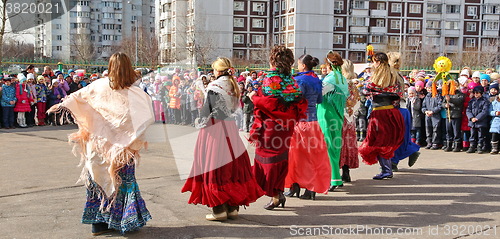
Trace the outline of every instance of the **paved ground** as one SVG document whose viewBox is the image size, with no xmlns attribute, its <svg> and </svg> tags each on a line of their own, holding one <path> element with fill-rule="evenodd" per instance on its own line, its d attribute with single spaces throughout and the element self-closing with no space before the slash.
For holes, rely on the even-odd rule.
<svg viewBox="0 0 500 239">
<path fill-rule="evenodd" d="M 189 238 L 212 237 L 247 238 L 278 238 L 313 235 L 321 237 L 352 238 L 500 238 L 500 155 L 455 153 L 447 153 L 422 149 L 422 156 L 414 167 L 408 168 L 405 161 L 401 162 L 400 170 L 391 180 L 377 181 L 370 179 L 379 170 L 377 166 L 362 166 L 352 172 L 353 181 L 336 192 L 325 195 L 318 195 L 316 201 L 307 201 L 289 197 L 285 208 L 268 211 L 261 208 L 270 200 L 265 196 L 241 212 L 241 219 L 224 222 L 208 222 L 203 217 L 211 211 L 206 206 L 187 205 L 188 195 L 179 193 L 184 181 L 180 179 L 189 168 L 193 145 L 196 139 L 196 131 L 190 127 L 155 124 L 149 137 L 152 142 L 148 151 L 143 153 L 143 159 L 137 173 L 141 192 L 153 217 L 147 226 L 136 232 L 124 235 L 130 238 Z M 80 219 L 85 199 L 85 190 L 81 184 L 75 184 L 81 169 L 77 167 L 78 161 L 71 153 L 65 136 L 76 130 L 74 126 L 52 127 L 48 126 L 28 129 L 0 130 L 0 238 L 90 238 L 90 226 L 81 224 Z M 104 237 L 122 237 L 117 232 Z"/>
</svg>

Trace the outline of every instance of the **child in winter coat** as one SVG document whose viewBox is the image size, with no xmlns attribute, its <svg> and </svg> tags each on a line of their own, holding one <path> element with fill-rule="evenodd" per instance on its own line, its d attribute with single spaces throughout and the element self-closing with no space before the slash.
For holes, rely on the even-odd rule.
<svg viewBox="0 0 500 239">
<path fill-rule="evenodd" d="M 253 117 L 254 107 L 253 103 L 248 96 L 250 93 L 254 91 L 253 87 L 251 84 L 247 84 L 247 89 L 245 93 L 242 98 L 242 102 L 244 103 L 243 110 L 245 121 L 246 132 L 248 133 L 251 127 L 253 121 Z"/>
<path fill-rule="evenodd" d="M 36 102 L 37 112 L 38 126 L 44 126 L 45 124 L 46 112 L 46 107 L 47 99 L 48 89 L 45 83 L 45 78 L 42 76 L 38 76 L 37 81 L 38 84 L 35 85 L 37 97 Z"/>
<path fill-rule="evenodd" d="M 489 112 L 492 119 L 490 129 L 489 131 L 492 135 L 491 140 L 491 144 L 492 148 L 490 153 L 493 154 L 498 154 L 499 150 L 500 130 L 500 98 L 498 95 L 494 98 L 496 99 L 491 103 Z"/>
<path fill-rule="evenodd" d="M 6 129 L 13 129 L 14 127 L 14 107 L 16 104 L 17 99 L 16 98 L 16 88 L 12 85 L 11 84 L 11 80 L 13 80 L 9 77 L 7 77 L 3 79 L 4 83 L 2 87 L 1 96 L 1 104 L 3 112 L 3 127 Z"/>
<path fill-rule="evenodd" d="M 445 95 L 442 105 L 445 110 L 446 114 L 446 120 L 445 118 L 446 126 L 446 137 L 447 143 L 445 151 L 448 152 L 460 152 L 462 147 L 462 136 L 461 127 L 462 113 L 464 101 L 464 94 L 458 88 L 454 95 Z"/>
<path fill-rule="evenodd" d="M 415 143 L 423 141 L 421 133 L 422 120 L 424 116 L 421 110 L 422 108 L 422 101 L 417 97 L 417 93 L 415 87 L 411 87 L 409 88 L 408 89 L 408 97 L 406 106 L 410 113 L 412 120 L 412 127 L 410 131 L 411 133 L 411 141 Z"/>
<path fill-rule="evenodd" d="M 27 126 L 26 121 L 26 117 L 25 113 L 31 111 L 31 103 L 34 99 L 31 98 L 31 93 L 30 89 L 31 89 L 27 84 L 27 79 L 21 72 L 18 76 L 19 82 L 16 86 L 16 97 L 17 99 L 16 104 L 14 108 L 14 112 L 18 112 L 17 122 L 20 127 L 22 128 L 26 128 Z"/>
<path fill-rule="evenodd" d="M 484 88 L 481 86 L 476 86 L 473 90 L 474 98 L 471 99 L 468 105 L 467 111 L 467 115 L 469 120 L 468 124 L 471 129 L 470 147 L 467 153 L 472 153 L 476 152 L 477 147 L 477 153 L 482 154 L 485 149 L 485 140 L 487 132 L 489 125 L 488 119 L 488 115 L 490 104 L 489 100 L 483 97 Z"/>
<path fill-rule="evenodd" d="M 425 115 L 425 124 L 426 128 L 427 144 L 426 149 L 436 150 L 441 148 L 441 130 L 439 127 L 441 119 L 441 114 L 440 114 L 442 107 L 442 96 L 438 93 L 434 98 L 432 95 L 432 81 L 429 81 L 426 86 L 428 92 L 426 96 L 423 101 L 422 107 L 422 111 Z"/>
</svg>

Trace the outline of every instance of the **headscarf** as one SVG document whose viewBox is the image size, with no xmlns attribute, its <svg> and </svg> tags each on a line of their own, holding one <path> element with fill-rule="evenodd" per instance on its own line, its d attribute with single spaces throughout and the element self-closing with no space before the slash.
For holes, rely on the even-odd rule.
<svg viewBox="0 0 500 239">
<path fill-rule="evenodd" d="M 279 97 L 283 98 L 285 101 L 289 102 L 293 101 L 297 99 L 301 96 L 301 92 L 300 88 L 294 78 L 289 75 L 287 75 L 280 73 L 275 69 L 271 69 L 265 73 L 266 75 L 262 85 L 262 90 L 265 95 Z"/>
</svg>

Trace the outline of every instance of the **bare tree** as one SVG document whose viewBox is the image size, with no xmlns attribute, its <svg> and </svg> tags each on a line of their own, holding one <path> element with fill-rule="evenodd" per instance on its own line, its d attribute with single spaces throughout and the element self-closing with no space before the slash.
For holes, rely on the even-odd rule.
<svg viewBox="0 0 500 239">
<path fill-rule="evenodd" d="M 113 51 L 120 51 L 125 53 L 131 57 L 131 59 L 136 59 L 136 42 L 137 44 L 137 56 L 139 63 L 145 63 L 148 67 L 152 68 L 156 67 L 159 63 L 159 54 L 160 54 L 158 42 L 156 34 L 147 32 L 142 27 L 138 27 L 138 37 L 136 40 L 136 34 L 133 34 L 130 36 L 122 39 L 119 45 L 114 48 Z"/>
<path fill-rule="evenodd" d="M 88 34 L 79 33 L 79 34 L 74 35 L 71 40 L 71 44 L 72 52 L 73 50 L 76 54 L 76 58 L 81 61 L 88 62 L 93 61 L 96 57 L 96 49 L 93 43 L 90 38 L 90 35 Z"/>
<path fill-rule="evenodd" d="M 34 57 L 34 46 L 33 44 L 29 44 L 22 41 L 15 39 L 11 38 L 6 40 L 5 40 L 2 46 L 3 57 L 5 58 L 22 59 L 33 59 Z"/>
<path fill-rule="evenodd" d="M 7 9 L 6 7 L 8 0 L 1 0 L 2 6 L 0 6 L 0 45 L 0 49 L 3 49 L 4 38 L 6 27 L 6 23 L 8 18 L 7 13 Z M 0 51 L 0 62 L 4 61 L 3 60 L 3 51 Z"/>
</svg>

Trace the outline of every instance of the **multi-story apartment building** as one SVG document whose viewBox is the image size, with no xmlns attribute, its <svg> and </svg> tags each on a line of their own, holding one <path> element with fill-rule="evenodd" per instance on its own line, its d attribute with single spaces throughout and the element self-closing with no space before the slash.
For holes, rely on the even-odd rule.
<svg viewBox="0 0 500 239">
<path fill-rule="evenodd" d="M 334 0 L 335 21 L 333 43 L 333 48 L 352 60 L 360 63 L 366 59 L 365 51 L 367 44 L 373 44 L 375 51 L 399 51 L 405 54 L 407 63 L 417 65 L 425 61 L 429 61 L 440 55 L 445 55 L 454 60 L 463 59 L 465 54 L 474 54 L 478 57 L 486 52 L 497 52 L 500 48 L 500 31 L 499 27 L 500 19 L 500 2 L 493 0 L 414 0 L 402 1 L 398 0 L 378 1 L 352 0 Z"/>
<path fill-rule="evenodd" d="M 266 62 L 268 49 L 273 45 L 282 44 L 292 48 L 297 56 L 307 53 L 321 58 L 331 49 L 339 51 L 343 56 L 356 62 L 366 62 L 366 48 L 368 44 L 373 45 L 376 51 L 398 51 L 404 53 L 406 64 L 416 64 L 433 59 L 438 55 L 446 55 L 453 59 L 464 59 L 464 52 L 476 54 L 478 58 L 485 52 L 498 52 L 500 44 L 500 3 L 496 0 L 387 0 L 383 1 L 353 0 L 331 0 L 317 1 L 295 0 L 159 0 L 159 7 L 161 62 L 171 62 L 187 59 L 190 63 L 198 60 L 196 54 L 203 52 L 204 58 L 212 59 L 220 55 L 251 61 Z"/>
<path fill-rule="evenodd" d="M 35 29 L 35 56 L 40 57 L 47 57 L 55 59 L 68 60 L 83 59 L 87 60 L 100 59 L 107 60 L 112 53 L 114 47 L 118 45 L 126 37 L 134 36 L 139 29 L 154 34 L 155 30 L 155 0 L 94 0 L 92 1 L 71 1 L 70 5 L 75 7 L 64 6 L 67 11 L 61 16 L 55 19 L 42 19 L 39 14 L 36 20 L 38 25 Z"/>
</svg>

